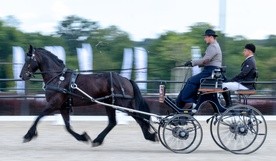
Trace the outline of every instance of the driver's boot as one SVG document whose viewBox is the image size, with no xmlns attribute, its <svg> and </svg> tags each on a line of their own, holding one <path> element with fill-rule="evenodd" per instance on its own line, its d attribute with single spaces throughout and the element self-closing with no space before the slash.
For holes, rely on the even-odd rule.
<svg viewBox="0 0 276 161">
<path fill-rule="evenodd" d="M 223 95 L 225 102 L 225 107 L 229 107 L 232 106 L 232 103 L 230 91 L 226 91 L 221 94 Z"/>
</svg>

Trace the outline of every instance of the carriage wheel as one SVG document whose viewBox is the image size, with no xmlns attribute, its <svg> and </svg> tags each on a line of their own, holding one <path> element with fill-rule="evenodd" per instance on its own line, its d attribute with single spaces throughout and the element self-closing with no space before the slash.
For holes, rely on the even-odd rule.
<svg viewBox="0 0 276 161">
<path fill-rule="evenodd" d="M 241 104 L 232 107 L 225 111 L 219 119 L 217 127 L 217 132 L 218 138 L 222 146 L 227 150 L 233 153 L 238 154 L 248 154 L 254 152 L 260 148 L 263 144 L 266 138 L 267 134 L 267 125 L 265 120 L 263 116 L 259 110 L 249 105 L 245 105 Z"/>
<path fill-rule="evenodd" d="M 169 115 L 162 119 L 159 124 L 158 131 L 158 136 L 160 141 L 163 146 L 170 150 L 164 142 L 163 138 L 163 134 L 164 126 L 168 121 L 169 119 L 173 117 L 173 114 L 172 114 L 170 115 Z"/>
<path fill-rule="evenodd" d="M 164 124 L 163 131 L 163 141 L 165 145 L 165 147 L 174 152 L 179 153 L 189 153 L 197 149 L 200 144 L 201 143 L 203 134 L 201 125 L 199 123 L 195 118 L 189 115 L 183 114 L 177 114 L 172 117 Z"/>
<path fill-rule="evenodd" d="M 214 116 L 211 118 L 210 125 L 210 130 L 211 136 L 213 140 L 216 144 L 217 145 L 224 150 L 227 150 L 221 143 L 219 140 L 217 133 L 217 128 L 219 117 L 220 116 Z"/>
</svg>

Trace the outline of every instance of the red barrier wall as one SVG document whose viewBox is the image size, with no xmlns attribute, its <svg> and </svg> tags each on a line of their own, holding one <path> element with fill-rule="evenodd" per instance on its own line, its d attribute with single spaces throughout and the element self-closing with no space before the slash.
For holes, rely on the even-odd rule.
<svg viewBox="0 0 276 161">
<path fill-rule="evenodd" d="M 0 101 L 0 115 L 38 115 L 44 108 L 46 103 L 45 99 L 41 98 L 5 98 L 1 98 Z M 276 107 L 273 107 L 276 105 L 276 101 L 271 100 L 267 99 L 250 99 L 249 101 L 248 99 L 248 104 L 253 106 L 258 109 L 265 115 L 275 115 L 276 113 Z M 151 112 L 152 113 L 160 115 L 167 115 L 167 114 L 172 112 L 172 109 L 165 104 L 163 103 L 159 103 L 158 98 L 159 97 L 147 97 L 145 98 L 149 105 Z M 105 109 L 102 105 L 94 104 L 96 105 L 77 107 L 73 107 L 73 114 L 76 115 L 105 115 Z M 198 114 L 209 115 L 213 114 L 213 110 L 209 103 L 205 104 L 207 105 L 203 105 Z"/>
</svg>

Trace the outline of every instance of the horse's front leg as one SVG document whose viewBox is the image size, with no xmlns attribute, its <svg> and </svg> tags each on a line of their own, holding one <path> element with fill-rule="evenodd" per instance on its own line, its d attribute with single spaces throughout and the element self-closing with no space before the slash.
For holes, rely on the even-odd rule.
<svg viewBox="0 0 276 161">
<path fill-rule="evenodd" d="M 81 135 L 73 131 L 70 125 L 70 119 L 69 110 L 71 110 L 65 107 L 64 107 L 60 109 L 61 114 L 63 118 L 65 125 L 67 131 L 79 141 L 83 141 L 86 142 L 91 141 L 90 137 L 89 136 L 86 132 L 82 132 L 84 133 Z"/>
<path fill-rule="evenodd" d="M 31 141 L 33 138 L 37 136 L 37 125 L 40 119 L 45 116 L 48 115 L 56 110 L 55 108 L 46 108 L 36 119 L 31 127 L 25 135 L 23 139 L 24 144 L 26 142 L 27 142 Z"/>
<path fill-rule="evenodd" d="M 116 120 L 116 116 L 115 109 L 114 109 L 110 107 L 106 107 L 105 106 L 108 117 L 108 122 L 109 120 L 107 127 L 93 140 L 92 145 L 94 147 L 102 145 L 103 142 L 106 136 L 117 124 Z"/>
</svg>

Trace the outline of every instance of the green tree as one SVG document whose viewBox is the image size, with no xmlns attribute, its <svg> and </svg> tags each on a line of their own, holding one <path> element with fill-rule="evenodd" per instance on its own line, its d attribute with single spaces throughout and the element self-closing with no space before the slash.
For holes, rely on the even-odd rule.
<svg viewBox="0 0 276 161">
<path fill-rule="evenodd" d="M 170 72 L 167 71 L 169 71 L 177 65 L 182 63 L 183 65 L 183 61 L 188 57 L 188 53 L 186 51 L 185 53 L 186 44 L 185 44 L 183 36 L 178 34 L 174 32 L 167 32 L 167 33 L 160 36 L 157 40 L 153 40 L 151 44 L 150 44 L 146 47 L 149 52 L 149 70 L 148 68 L 149 75 L 149 79 L 158 79 L 169 80 L 170 78 Z"/>
<path fill-rule="evenodd" d="M 12 69 L 12 65 L 8 63 L 12 62 L 12 57 L 10 53 L 12 53 L 12 46 L 22 46 L 25 41 L 25 34 L 18 30 L 14 27 L 12 27 L 5 25 L 4 24 L 1 20 L 0 23 L 0 61 L 1 65 L 0 70 L 0 78 L 3 78 L 12 77 Z M 8 86 L 8 83 L 2 83 L 1 81 L 0 88 L 3 88 Z"/>
<path fill-rule="evenodd" d="M 97 23 L 74 15 L 70 15 L 72 16 L 67 16 L 64 20 L 60 22 L 57 28 L 57 35 L 58 35 L 66 41 L 67 45 L 71 51 L 76 51 L 74 50 L 82 44 L 91 34 L 99 28 L 99 26 Z"/>
<path fill-rule="evenodd" d="M 183 33 L 178 33 L 171 31 L 161 35 L 158 39 L 151 41 L 151 44 L 147 44 L 147 48 L 150 52 L 149 63 L 150 68 L 149 69 L 150 76 L 148 77 L 151 79 L 170 79 L 170 72 L 166 72 L 179 65 L 183 65 L 185 61 L 191 60 L 191 48 L 194 46 L 200 46 L 201 51 L 205 51 L 206 45 L 204 41 L 202 36 L 206 29 L 214 27 L 206 23 L 198 23 L 190 27 L 191 32 Z"/>
<path fill-rule="evenodd" d="M 11 15 L 7 16 L 6 16 L 3 21 L 4 21 L 4 25 L 10 27 L 18 28 L 20 25 L 20 21 L 18 19 Z"/>
<path fill-rule="evenodd" d="M 100 29 L 93 31 L 87 41 L 93 46 L 94 60 L 98 60 L 94 62 L 94 69 L 97 70 L 108 70 L 106 69 L 119 70 L 121 67 L 123 58 L 123 54 L 124 48 L 126 48 L 133 47 L 133 43 L 130 39 L 128 34 L 125 32 L 119 29 L 115 26 L 111 26 L 109 27 L 104 29 Z"/>
</svg>

